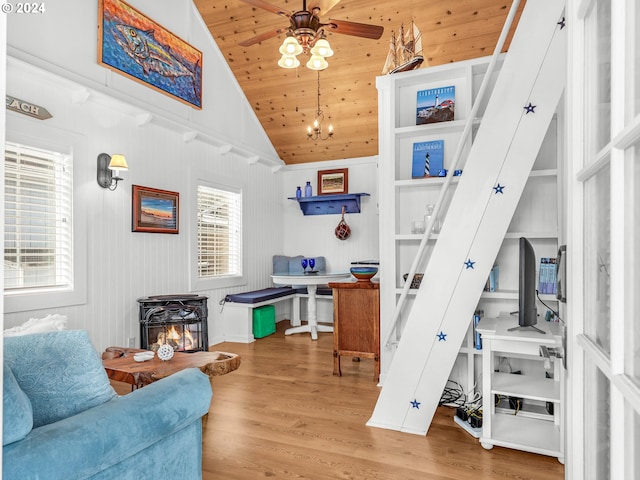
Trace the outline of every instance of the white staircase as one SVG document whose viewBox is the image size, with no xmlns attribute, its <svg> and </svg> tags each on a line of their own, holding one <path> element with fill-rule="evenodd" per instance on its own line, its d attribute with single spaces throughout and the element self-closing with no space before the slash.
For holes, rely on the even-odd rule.
<svg viewBox="0 0 640 480">
<path fill-rule="evenodd" d="M 425 272 L 423 283 L 414 300 L 373 414 L 367 425 L 418 434 L 426 434 L 455 361 L 486 282 L 564 88 L 566 69 L 566 31 L 562 19 L 564 4 L 563 0 L 538 0 L 527 2 L 468 157 L 465 167 Z"/>
</svg>

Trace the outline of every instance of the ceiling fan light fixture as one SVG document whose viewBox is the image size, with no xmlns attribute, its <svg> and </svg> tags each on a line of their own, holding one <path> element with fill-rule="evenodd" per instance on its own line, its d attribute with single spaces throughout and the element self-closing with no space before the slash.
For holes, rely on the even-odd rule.
<svg viewBox="0 0 640 480">
<path fill-rule="evenodd" d="M 296 68 L 300 65 L 300 61 L 298 59 L 295 55 L 287 54 L 283 54 L 281 58 L 278 62 L 278 65 L 283 68 L 290 69 Z"/>
<path fill-rule="evenodd" d="M 311 55 L 317 55 L 323 57 L 328 57 L 333 56 L 334 52 L 331 48 L 329 43 L 327 39 L 322 37 L 316 41 L 311 51 Z"/>
<path fill-rule="evenodd" d="M 296 56 L 303 52 L 303 49 L 296 38 L 296 37 L 291 34 L 288 34 L 279 49 L 279 52 L 283 55 L 291 55 Z"/>
<path fill-rule="evenodd" d="M 314 54 L 313 53 L 306 65 L 307 68 L 318 71 L 326 69 L 328 67 L 328 63 L 324 57 Z"/>
</svg>

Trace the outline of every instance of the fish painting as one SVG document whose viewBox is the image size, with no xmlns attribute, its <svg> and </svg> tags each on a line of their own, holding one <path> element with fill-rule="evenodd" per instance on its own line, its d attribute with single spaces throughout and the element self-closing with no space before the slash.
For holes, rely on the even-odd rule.
<svg viewBox="0 0 640 480">
<path fill-rule="evenodd" d="M 158 43 L 153 36 L 154 30 L 143 31 L 127 25 L 119 24 L 116 27 L 121 34 L 120 38 L 116 37 L 115 40 L 132 59 L 142 67 L 146 76 L 152 71 L 169 78 L 183 76 L 188 76 L 192 78 L 195 84 L 195 78 L 194 71 L 190 70 L 176 58 L 172 54 L 169 48 Z"/>
<path fill-rule="evenodd" d="M 201 108 L 201 89 L 202 53 L 120 0 L 101 0 L 102 16 L 101 28 L 102 32 L 99 52 L 101 64 L 132 77 L 197 108 Z"/>
</svg>

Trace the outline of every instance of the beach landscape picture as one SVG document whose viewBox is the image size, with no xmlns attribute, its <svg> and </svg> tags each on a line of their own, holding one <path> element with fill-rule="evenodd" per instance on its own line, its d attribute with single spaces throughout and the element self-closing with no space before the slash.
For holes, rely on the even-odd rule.
<svg viewBox="0 0 640 480">
<path fill-rule="evenodd" d="M 318 172 L 318 195 L 335 194 L 343 194 L 348 193 L 348 169 L 343 169 L 323 170 Z"/>
<path fill-rule="evenodd" d="M 133 224 L 132 230 L 159 233 L 178 233 L 179 193 L 155 189 L 133 185 L 133 210 L 132 214 Z"/>
</svg>

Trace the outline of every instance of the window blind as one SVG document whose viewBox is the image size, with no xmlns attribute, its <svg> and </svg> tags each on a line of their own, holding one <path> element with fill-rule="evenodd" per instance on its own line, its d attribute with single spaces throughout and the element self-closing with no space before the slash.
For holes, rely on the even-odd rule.
<svg viewBox="0 0 640 480">
<path fill-rule="evenodd" d="M 24 292 L 46 289 L 72 288 L 73 278 L 72 194 L 72 161 L 69 155 L 6 142 L 5 147 L 5 194 L 4 275 L 6 292 Z"/>
<path fill-rule="evenodd" d="M 198 274 L 199 278 L 212 278 L 233 275 L 241 275 L 242 229 L 242 200 L 241 193 L 203 185 L 197 185 L 197 206 L 198 210 L 197 219 L 197 230 Z"/>
</svg>

